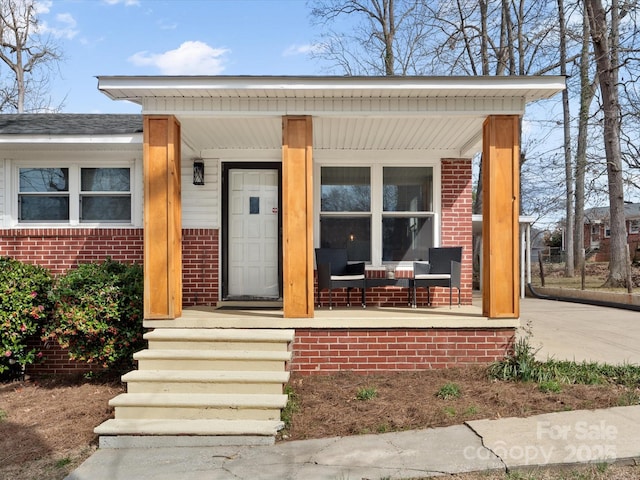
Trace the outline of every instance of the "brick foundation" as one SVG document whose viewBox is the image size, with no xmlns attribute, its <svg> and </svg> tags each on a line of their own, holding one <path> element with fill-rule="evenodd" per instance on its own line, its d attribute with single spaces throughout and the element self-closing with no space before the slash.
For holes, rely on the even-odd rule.
<svg viewBox="0 0 640 480">
<path fill-rule="evenodd" d="M 409 329 L 328 329 L 324 330 L 310 329 L 296 329 L 295 340 L 293 346 L 293 358 L 289 366 L 291 371 L 309 374 L 327 374 L 342 371 L 351 371 L 361 373 L 372 373 L 380 371 L 423 370 L 477 364 L 487 364 L 503 358 L 513 349 L 515 329 L 511 328 L 453 329 L 436 328 L 423 330 Z"/>
</svg>

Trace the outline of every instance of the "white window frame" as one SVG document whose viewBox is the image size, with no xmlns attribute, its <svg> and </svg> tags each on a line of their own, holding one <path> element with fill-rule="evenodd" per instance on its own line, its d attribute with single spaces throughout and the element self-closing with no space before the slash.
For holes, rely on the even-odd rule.
<svg viewBox="0 0 640 480">
<path fill-rule="evenodd" d="M 439 246 L 440 242 L 441 220 L 441 164 L 439 159 L 417 158 L 404 152 L 349 152 L 348 159 L 344 158 L 344 153 L 331 155 L 326 153 L 322 155 L 315 154 L 314 177 L 314 241 L 315 247 L 320 247 L 321 183 L 321 167 L 369 167 L 371 174 L 371 212 L 345 212 L 344 216 L 371 216 L 371 261 L 367 268 L 378 269 L 388 265 L 396 265 L 399 269 L 412 267 L 412 261 L 388 262 L 382 262 L 382 221 L 383 217 L 429 216 L 433 218 L 433 246 Z M 431 167 L 433 175 L 432 212 L 383 212 L 383 167 Z M 330 212 L 331 216 L 338 216 L 342 213 Z"/>
<path fill-rule="evenodd" d="M 630 220 L 629 221 L 629 233 L 630 235 L 635 234 L 640 234 L 640 219 L 632 219 Z"/>
<path fill-rule="evenodd" d="M 74 161 L 53 154 L 46 160 L 31 160 L 25 159 L 11 161 L 9 169 L 11 173 L 6 190 L 5 201 L 10 211 L 9 218 L 5 220 L 5 225 L 14 228 L 66 228 L 70 227 L 85 228 L 101 228 L 142 227 L 142 221 L 142 162 L 134 158 L 124 160 L 120 159 L 114 159 L 112 155 L 108 158 L 95 158 L 94 152 L 85 152 L 82 157 L 92 157 L 88 160 Z M 123 222 L 106 221 L 102 222 L 85 222 L 80 220 L 80 199 L 81 193 L 80 168 L 130 168 L 130 189 L 128 193 L 131 198 L 131 221 Z M 55 221 L 51 222 L 20 222 L 19 217 L 19 171 L 25 168 L 69 168 L 69 220 L 64 222 Z M 127 192 L 112 192 L 116 194 Z"/>
</svg>

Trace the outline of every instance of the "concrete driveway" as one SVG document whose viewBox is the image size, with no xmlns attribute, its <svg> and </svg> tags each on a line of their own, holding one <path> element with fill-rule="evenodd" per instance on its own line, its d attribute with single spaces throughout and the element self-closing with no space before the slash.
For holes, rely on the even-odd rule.
<svg viewBox="0 0 640 480">
<path fill-rule="evenodd" d="M 541 361 L 551 357 L 558 360 L 593 361 L 612 364 L 628 363 L 640 365 L 640 313 L 635 311 L 532 298 L 526 298 L 521 301 L 521 324 L 523 328 L 530 326 L 532 334 L 532 345 L 540 348 L 537 356 Z"/>
</svg>

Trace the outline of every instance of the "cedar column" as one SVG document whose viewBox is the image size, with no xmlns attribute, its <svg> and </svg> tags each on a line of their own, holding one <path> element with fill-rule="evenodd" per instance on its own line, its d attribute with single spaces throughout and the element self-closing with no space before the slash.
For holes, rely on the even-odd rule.
<svg viewBox="0 0 640 480">
<path fill-rule="evenodd" d="M 313 226 L 312 139 L 312 118 L 308 116 L 283 116 L 282 177 L 283 233 L 283 305 L 285 318 L 314 316 Z"/>
<path fill-rule="evenodd" d="M 146 319 L 174 319 L 182 314 L 181 212 L 180 145 L 181 140 L 180 125 L 174 116 L 144 116 L 143 134 L 144 138 L 143 168 L 144 186 L 144 315 Z"/>
<path fill-rule="evenodd" d="M 519 266 L 518 260 L 519 208 L 519 117 L 514 115 L 489 116 L 485 121 L 483 128 L 483 227 L 483 315 L 492 318 L 519 318 L 519 294 L 518 290 Z"/>
</svg>

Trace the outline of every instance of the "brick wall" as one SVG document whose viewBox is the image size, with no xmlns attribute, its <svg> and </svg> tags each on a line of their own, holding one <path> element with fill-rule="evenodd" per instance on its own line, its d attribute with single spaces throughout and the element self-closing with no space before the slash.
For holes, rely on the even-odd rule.
<svg viewBox="0 0 640 480">
<path fill-rule="evenodd" d="M 46 268 L 55 274 L 59 274 L 78 264 L 101 261 L 108 257 L 117 261 L 142 263 L 143 255 L 143 242 L 142 229 L 108 228 L 25 228 L 0 230 L 0 255 L 9 256 L 28 263 L 37 264 Z"/>
<path fill-rule="evenodd" d="M 472 302 L 472 248 L 473 243 L 472 234 L 472 164 L 470 159 L 443 159 L 441 163 L 442 188 L 441 201 L 442 210 L 441 233 L 441 246 L 463 246 L 461 281 L 461 303 L 466 305 Z M 448 289 L 434 288 L 432 295 L 434 304 L 448 304 Z"/>
<path fill-rule="evenodd" d="M 361 329 L 338 330 L 296 329 L 295 340 L 293 346 L 293 358 L 289 366 L 291 371 L 312 374 L 332 373 L 339 371 L 370 372 L 396 370 L 422 370 L 474 364 L 487 364 L 502 358 L 512 350 L 515 333 L 514 328 L 494 329 L 489 328 L 471 329 L 453 329 L 435 328 L 422 330 L 410 329 L 369 330 Z"/>
<path fill-rule="evenodd" d="M 182 255 L 183 287 L 183 306 L 203 305 L 214 306 L 218 303 L 219 287 L 219 253 L 218 230 L 210 229 L 183 229 Z"/>
</svg>

